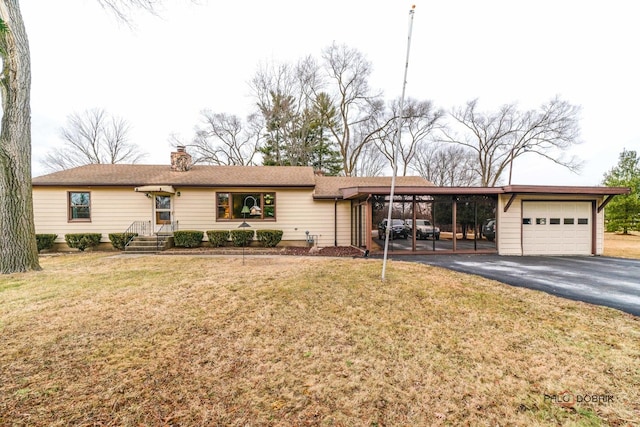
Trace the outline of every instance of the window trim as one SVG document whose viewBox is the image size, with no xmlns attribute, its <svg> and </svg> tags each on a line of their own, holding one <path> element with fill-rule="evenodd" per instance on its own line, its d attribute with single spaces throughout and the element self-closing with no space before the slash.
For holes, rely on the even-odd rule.
<svg viewBox="0 0 640 427">
<path fill-rule="evenodd" d="M 276 191 L 249 191 L 220 191 L 215 193 L 215 218 L 216 222 L 241 222 L 245 221 L 260 222 L 273 222 L 277 221 L 277 195 Z M 244 197 L 258 195 L 260 195 L 259 201 L 261 209 L 261 217 L 233 218 L 233 200 L 234 196 Z M 265 217 L 265 195 L 273 195 L 273 200 L 270 206 L 272 206 L 274 211 L 273 217 Z M 226 205 L 229 211 L 230 218 L 222 218 L 219 216 L 220 208 Z M 227 195 L 228 204 L 224 205 L 219 204 L 219 195 Z"/>
<path fill-rule="evenodd" d="M 67 220 L 69 223 L 84 222 L 92 222 L 92 196 L 90 191 L 67 191 Z M 89 216 L 88 218 L 72 218 L 73 207 L 71 201 L 72 194 L 76 194 L 78 193 L 85 193 L 89 195 L 89 202 L 87 206 L 88 210 Z M 79 206 L 85 206 L 83 205 L 76 205 Z"/>
</svg>

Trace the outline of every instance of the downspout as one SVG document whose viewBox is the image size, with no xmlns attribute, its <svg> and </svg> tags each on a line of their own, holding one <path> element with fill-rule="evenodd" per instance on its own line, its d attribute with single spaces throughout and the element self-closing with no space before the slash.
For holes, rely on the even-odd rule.
<svg viewBox="0 0 640 427">
<path fill-rule="evenodd" d="M 373 227 L 372 218 L 373 212 L 372 208 L 371 203 L 372 194 L 369 194 L 365 201 L 365 210 L 366 208 L 365 217 L 365 250 L 372 250 L 372 225 Z"/>
<path fill-rule="evenodd" d="M 337 196 L 334 200 L 334 246 L 338 247 L 337 236 L 337 207 L 338 199 Z"/>
<path fill-rule="evenodd" d="M 591 232 L 591 254 L 594 256 L 598 255 L 597 250 L 597 229 L 598 215 L 597 202 L 595 199 L 592 203 L 592 209 Z"/>
</svg>

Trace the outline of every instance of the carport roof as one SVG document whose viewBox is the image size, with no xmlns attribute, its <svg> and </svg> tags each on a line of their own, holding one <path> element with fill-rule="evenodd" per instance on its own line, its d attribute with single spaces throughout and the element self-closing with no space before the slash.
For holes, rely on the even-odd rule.
<svg viewBox="0 0 640 427">
<path fill-rule="evenodd" d="M 427 186 L 423 187 L 405 186 L 396 186 L 394 192 L 398 195 L 486 195 L 509 194 L 560 194 L 573 195 L 574 194 L 600 196 L 626 194 L 630 194 L 630 188 L 626 187 L 579 186 L 556 186 L 534 185 L 510 185 L 499 187 L 445 187 Z M 342 188 L 343 199 L 352 199 L 361 197 L 365 197 L 371 194 L 390 194 L 390 186 L 360 186 L 356 187 Z"/>
</svg>

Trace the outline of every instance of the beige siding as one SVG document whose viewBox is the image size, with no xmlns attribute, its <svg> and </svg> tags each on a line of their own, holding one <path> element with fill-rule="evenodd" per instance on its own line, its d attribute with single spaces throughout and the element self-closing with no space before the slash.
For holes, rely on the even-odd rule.
<svg viewBox="0 0 640 427">
<path fill-rule="evenodd" d="M 507 212 L 504 212 L 504 208 L 508 201 L 511 195 L 500 195 L 498 199 L 497 214 L 497 245 L 498 253 L 502 255 L 522 255 L 521 236 L 521 202 L 517 197 L 510 206 Z"/>
<path fill-rule="evenodd" d="M 58 233 L 58 242 L 63 242 L 65 233 L 86 232 L 99 232 L 103 234 L 103 241 L 108 241 L 108 233 L 125 231 L 133 221 L 153 221 L 153 198 L 148 198 L 142 193 L 137 193 L 131 188 L 71 188 L 37 187 L 33 190 L 36 233 Z M 318 237 L 318 246 L 330 246 L 334 244 L 334 201 L 314 201 L 311 189 L 298 190 L 254 188 L 223 189 L 226 192 L 263 192 L 272 191 L 276 193 L 276 221 L 247 221 L 254 230 L 263 229 L 276 229 L 283 230 L 283 240 L 303 243 L 306 238 L 305 230 Z M 178 222 L 180 230 L 192 229 L 203 231 L 218 229 L 232 230 L 238 227 L 241 221 L 215 221 L 215 201 L 216 189 L 179 188 L 180 196 L 176 194 L 172 197 L 172 208 L 173 220 Z M 69 191 L 89 191 L 91 195 L 91 222 L 68 222 L 67 195 Z M 337 206 L 338 225 L 337 236 L 338 245 L 348 245 L 350 241 L 350 202 L 340 201 Z"/>
<path fill-rule="evenodd" d="M 178 222 L 179 229 L 184 230 L 195 230 L 204 231 L 215 229 L 215 191 L 211 189 L 189 189 L 179 188 L 180 196 L 173 196 L 173 219 Z"/>
<path fill-rule="evenodd" d="M 152 201 L 142 193 L 136 193 L 133 188 L 85 188 L 79 187 L 67 188 L 45 187 L 33 187 L 35 225 L 36 233 L 47 233 L 58 234 L 56 242 L 64 242 L 64 235 L 68 233 L 93 232 L 102 234 L 102 242 L 108 242 L 108 233 L 125 231 L 134 220 L 152 220 Z M 90 192 L 91 222 L 68 222 L 68 195 L 69 191 Z"/>
<path fill-rule="evenodd" d="M 244 188 L 232 188 L 218 191 L 231 193 L 276 192 L 276 221 L 247 220 L 253 230 L 268 229 L 277 229 L 283 231 L 283 241 L 305 242 L 306 238 L 305 230 L 311 235 L 317 236 L 319 246 L 332 246 L 334 242 L 334 201 L 314 201 L 311 189 L 292 190 L 286 189 Z M 174 220 L 178 221 L 179 228 L 183 230 L 199 230 L 205 232 L 209 230 L 231 230 L 237 228 L 242 221 L 238 220 L 230 221 L 217 221 L 215 216 L 216 210 L 216 189 L 199 189 L 179 188 L 180 196 L 174 197 Z M 340 201 L 337 206 L 338 220 L 338 246 L 350 245 L 350 202 Z"/>
</svg>

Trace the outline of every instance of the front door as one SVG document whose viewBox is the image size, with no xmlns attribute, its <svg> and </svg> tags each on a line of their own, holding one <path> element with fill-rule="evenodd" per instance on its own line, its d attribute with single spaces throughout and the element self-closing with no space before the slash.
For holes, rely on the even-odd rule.
<svg viewBox="0 0 640 427">
<path fill-rule="evenodd" d="M 162 226 L 167 224 L 171 224 L 172 220 L 171 197 L 170 195 L 165 195 L 155 194 L 154 213 L 154 220 L 155 222 L 154 227 L 157 232 Z"/>
</svg>

